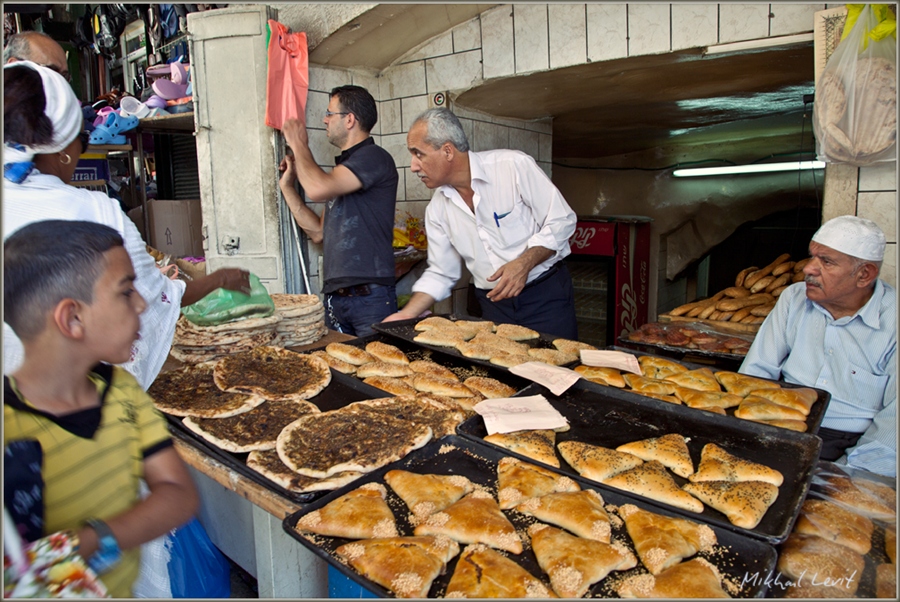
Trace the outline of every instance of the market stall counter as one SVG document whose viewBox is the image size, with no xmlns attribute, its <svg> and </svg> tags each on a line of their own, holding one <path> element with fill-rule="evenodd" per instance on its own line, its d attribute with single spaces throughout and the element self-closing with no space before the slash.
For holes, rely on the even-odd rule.
<svg viewBox="0 0 900 602">
<path fill-rule="evenodd" d="M 278 493 L 216 458 L 195 439 L 180 431 L 172 430 L 176 448 L 189 468 L 200 493 L 201 505 L 198 517 L 215 545 L 226 555 L 250 574 L 257 578 L 259 598 L 328 598 L 327 564 L 283 532 L 282 522 L 285 517 L 301 509 L 302 505 L 288 496 Z M 329 330 L 324 338 L 311 345 L 290 348 L 295 351 L 305 351 L 335 342 L 351 340 L 352 336 Z M 178 368 L 180 362 L 170 358 L 163 370 Z"/>
</svg>

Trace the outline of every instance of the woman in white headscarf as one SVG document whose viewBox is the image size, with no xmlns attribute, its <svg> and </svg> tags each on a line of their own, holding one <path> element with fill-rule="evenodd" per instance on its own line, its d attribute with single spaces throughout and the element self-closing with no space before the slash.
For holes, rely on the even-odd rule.
<svg viewBox="0 0 900 602">
<path fill-rule="evenodd" d="M 117 230 L 123 237 L 137 275 L 135 287 L 149 305 L 141 317 L 140 338 L 134 343 L 131 360 L 123 366 L 133 374 L 145 389 L 152 383 L 168 356 L 181 307 L 195 302 L 219 287 L 246 292 L 250 290 L 248 271 L 232 268 L 221 269 L 189 283 L 168 279 L 160 272 L 135 226 L 120 208 L 118 202 L 101 193 L 78 188 L 70 185 L 80 154 L 84 152 L 87 138 L 82 135 L 83 118 L 80 103 L 66 80 L 56 72 L 28 61 L 18 61 L 4 66 L 3 231 L 4 240 L 15 231 L 32 222 L 48 219 L 82 220 L 101 223 Z M 8 374 L 20 367 L 23 357 L 22 344 L 7 324 L 3 325 L 3 373 Z"/>
</svg>

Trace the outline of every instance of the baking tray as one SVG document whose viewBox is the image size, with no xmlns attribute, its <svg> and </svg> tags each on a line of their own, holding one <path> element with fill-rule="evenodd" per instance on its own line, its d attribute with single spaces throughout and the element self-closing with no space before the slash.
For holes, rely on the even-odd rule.
<svg viewBox="0 0 900 602">
<path fill-rule="evenodd" d="M 404 503 L 384 481 L 384 474 L 390 470 L 399 469 L 425 474 L 464 475 L 474 483 L 486 486 L 497 500 L 497 464 L 508 453 L 475 441 L 450 435 L 412 452 L 403 459 L 365 475 L 353 483 L 330 493 L 284 519 L 283 528 L 291 536 L 352 580 L 372 592 L 383 597 L 394 597 L 388 590 L 364 577 L 342 562 L 334 552 L 337 547 L 354 540 L 309 534 L 305 536 L 292 528 L 300 518 L 366 483 L 375 482 L 384 484 L 387 491 L 387 501 L 396 518 L 399 535 L 412 535 L 413 529 L 408 520 L 409 511 Z M 762 597 L 767 589 L 762 579 L 773 569 L 776 559 L 775 549 L 765 542 L 713 526 L 719 542 L 713 552 L 699 554 L 718 566 L 724 577 L 742 589 L 732 595 L 744 597 Z M 513 510 L 503 510 L 522 537 L 525 549 L 520 555 L 502 553 L 519 564 L 550 587 L 548 578 L 538 565 L 524 530 L 537 520 Z M 612 582 L 618 582 L 622 577 L 645 572 L 640 562 L 636 568 L 611 574 L 604 580 L 592 587 L 586 597 L 618 597 L 611 589 Z M 628 503 L 665 516 L 678 516 L 669 510 L 652 507 L 641 499 L 633 499 L 614 491 L 602 490 L 602 495 L 608 507 Z M 436 577 L 428 597 L 442 597 L 456 567 L 458 556 L 449 562 L 445 574 Z M 634 550 L 623 524 L 612 524 L 612 537 Z M 582 488 L 600 490 L 589 481 L 578 479 Z M 757 582 L 747 581 L 745 575 L 761 575 Z M 466 544 L 460 544 L 461 552 Z"/>
<path fill-rule="evenodd" d="M 617 345 L 632 350 L 640 351 L 644 354 L 655 355 L 672 359 L 688 361 L 697 364 L 722 370 L 738 371 L 746 355 L 717 353 L 703 350 L 636 342 L 627 340 L 624 336 L 617 339 Z"/>
<path fill-rule="evenodd" d="M 689 518 L 750 535 L 774 544 L 782 542 L 789 534 L 809 487 L 822 443 L 817 436 L 781 429 L 775 429 L 747 421 L 727 421 L 708 412 L 686 412 L 684 407 L 664 402 L 651 404 L 615 388 L 604 387 L 602 392 L 582 379 L 558 398 L 542 386 L 534 385 L 521 392 L 521 396 L 542 394 L 569 422 L 570 430 L 556 434 L 556 442 L 574 440 L 610 448 L 634 441 L 676 433 L 686 436 L 694 467 L 698 466 L 703 446 L 708 443 L 715 443 L 736 456 L 766 465 L 780 471 L 785 477 L 778 496 L 756 528 L 749 530 L 733 525 L 725 515 L 705 505 L 703 512 L 698 514 L 633 494 L 622 493 L 644 500 L 653 505 L 670 509 Z M 456 429 L 463 436 L 483 443 L 487 433 L 482 416 L 476 416 L 467 420 Z M 557 454 L 562 472 L 577 476 L 577 472 Z M 670 472 L 681 487 L 687 480 Z M 601 484 L 604 491 L 617 490 Z"/>
<path fill-rule="evenodd" d="M 420 332 L 415 330 L 415 326 L 421 319 L 413 319 L 379 323 L 372 326 L 375 331 L 397 339 L 403 340 L 444 355 L 458 358 L 467 362 L 501 370 L 508 371 L 508 369 L 491 363 L 487 360 L 482 360 L 464 357 L 456 348 L 431 345 L 417 342 L 412 339 Z M 561 337 L 542 333 L 539 338 L 526 341 L 518 341 L 531 347 L 555 349 L 551 341 Z M 458 317 L 452 314 L 444 314 L 439 316 L 452 320 L 467 320 L 482 321 L 478 318 Z M 576 365 L 577 361 L 564 365 L 568 367 Z"/>
<path fill-rule="evenodd" d="M 479 376 L 493 378 L 519 391 L 531 385 L 531 381 L 518 376 L 499 366 L 486 362 L 479 363 L 475 360 L 459 355 L 437 354 L 433 347 L 379 333 L 363 337 L 345 341 L 341 343 L 364 349 L 369 342 L 378 341 L 393 345 L 403 351 L 411 361 L 418 360 L 426 360 L 438 363 L 451 370 L 462 381 L 471 376 Z M 353 375 L 344 375 L 358 380 L 360 384 L 360 390 L 367 390 L 377 397 L 389 396 L 392 394 L 367 384 Z M 311 351 L 320 349 L 324 351 L 327 345 Z"/>
<path fill-rule="evenodd" d="M 863 557 L 865 563 L 863 571 L 858 580 L 858 588 L 854 598 L 876 598 L 876 570 L 879 564 L 891 563 L 885 549 L 885 522 L 875 519 L 871 519 L 875 527 L 872 536 L 870 551 Z M 829 476 L 843 476 L 850 477 L 856 480 L 862 478 L 872 480 L 882 484 L 887 485 L 896 490 L 896 479 L 863 471 L 853 470 L 845 470 L 846 466 L 842 467 L 828 461 L 820 461 L 815 470 L 808 498 L 830 500 L 823 478 Z M 766 597 L 773 598 L 783 598 L 787 592 L 787 586 L 771 585 Z M 789 580 L 783 575 L 780 580 L 781 584 Z M 778 550 L 779 556 L 781 551 L 779 546 Z"/>
<path fill-rule="evenodd" d="M 319 491 L 303 493 L 294 492 L 284 488 L 246 465 L 246 461 L 249 453 L 235 453 L 224 450 L 204 439 L 183 425 L 181 417 L 165 414 L 171 433 L 189 442 L 234 471 L 260 485 L 298 503 L 306 503 L 325 495 L 329 491 Z M 384 396 L 384 392 L 363 383 L 357 379 L 333 370 L 331 383 L 316 396 L 308 400 L 317 406 L 322 412 L 338 409 L 356 401 L 375 398 Z M 380 394 L 373 395 L 373 391 Z"/>
<path fill-rule="evenodd" d="M 816 435 L 820 427 L 832 395 L 824 390 L 787 383 L 783 381 L 772 381 L 777 383 L 784 389 L 797 388 L 810 388 L 816 391 L 818 395 L 817 401 L 812 406 L 806 420 L 807 427 L 806 434 Z M 686 406 L 679 406 L 686 411 L 701 412 L 719 417 L 727 422 L 752 423 L 763 427 L 780 431 L 790 430 L 734 417 L 736 407 L 725 409 L 728 418 L 723 416 Z M 694 363 L 689 361 L 675 360 L 691 370 L 707 367 L 715 372 L 721 370 L 718 368 L 712 368 L 708 365 Z M 638 396 L 643 400 L 657 404 L 665 404 L 672 405 L 667 402 L 642 395 L 631 389 L 619 389 L 623 391 Z M 613 346 L 606 349 L 630 353 L 638 357 L 647 355 L 663 357 L 652 353 L 635 352 L 635 350 L 626 348 Z M 609 387 L 588 381 L 582 381 L 592 386 L 602 392 L 611 387 Z M 772 380 L 763 378 L 762 380 Z"/>
</svg>

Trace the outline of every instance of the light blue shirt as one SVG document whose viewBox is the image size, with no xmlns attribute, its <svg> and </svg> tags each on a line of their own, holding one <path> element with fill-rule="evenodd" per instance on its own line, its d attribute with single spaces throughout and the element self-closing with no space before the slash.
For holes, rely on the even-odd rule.
<svg viewBox="0 0 900 602">
<path fill-rule="evenodd" d="M 896 352 L 897 314 L 896 291 L 889 285 L 877 279 L 872 297 L 855 315 L 835 320 L 822 306 L 807 299 L 805 282 L 795 283 L 781 294 L 775 307 L 762 325 L 739 371 L 743 373 L 823 389 L 832 395 L 822 426 L 831 429 L 863 434 L 856 446 L 848 449 L 838 463 L 893 477 L 896 473 Z"/>
</svg>

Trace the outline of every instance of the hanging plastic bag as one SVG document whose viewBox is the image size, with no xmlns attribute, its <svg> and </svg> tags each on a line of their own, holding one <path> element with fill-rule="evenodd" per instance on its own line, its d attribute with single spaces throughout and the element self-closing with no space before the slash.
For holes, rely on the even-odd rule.
<svg viewBox="0 0 900 602">
<path fill-rule="evenodd" d="M 285 121 L 289 119 L 298 119 L 305 123 L 305 114 L 309 82 L 307 37 L 304 32 L 290 33 L 286 27 L 277 21 L 269 20 L 270 38 L 268 42 L 267 94 L 265 124 L 270 127 L 281 130 Z"/>
<path fill-rule="evenodd" d="M 176 529 L 167 537 L 166 546 L 169 552 L 168 572 L 172 598 L 230 598 L 230 563 L 210 540 L 202 526 L 196 518 L 192 518 L 188 523 Z"/>
<path fill-rule="evenodd" d="M 183 308 L 181 313 L 191 322 L 200 326 L 209 326 L 233 321 L 238 319 L 254 317 L 264 317 L 272 315 L 275 310 L 274 303 L 267 291 L 255 274 L 251 273 L 249 277 L 251 288 L 250 295 L 222 288 L 217 289 L 193 304 Z"/>
<path fill-rule="evenodd" d="M 866 5 L 850 4 L 842 40 L 829 59 L 817 85 L 814 109 L 814 130 L 817 142 L 817 157 L 822 161 L 862 166 L 896 159 L 896 52 L 896 20 L 887 5 Z"/>
</svg>

